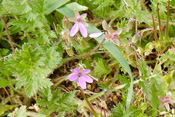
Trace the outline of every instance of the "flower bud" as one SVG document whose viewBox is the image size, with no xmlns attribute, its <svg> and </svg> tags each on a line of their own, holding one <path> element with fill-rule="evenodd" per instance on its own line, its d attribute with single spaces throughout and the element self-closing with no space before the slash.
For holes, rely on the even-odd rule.
<svg viewBox="0 0 175 117">
<path fill-rule="evenodd" d="M 132 18 L 130 18 L 127 25 L 128 29 L 132 29 L 132 28 L 134 24 L 134 19 Z"/>
<path fill-rule="evenodd" d="M 73 42 L 72 36 L 71 38 L 70 35 L 67 35 L 68 42 L 74 43 Z"/>
<path fill-rule="evenodd" d="M 69 56 L 73 56 L 74 54 L 73 50 L 69 47 L 68 48 L 67 46 L 66 51 Z"/>
<path fill-rule="evenodd" d="M 108 25 L 106 21 L 107 20 L 103 20 L 102 22 L 102 26 L 104 30 L 108 30 Z"/>
<path fill-rule="evenodd" d="M 66 18 L 64 17 L 62 21 L 62 24 L 63 28 L 68 30 L 69 23 L 68 22 Z"/>
<path fill-rule="evenodd" d="M 81 38 L 83 39 L 80 39 L 80 44 L 84 49 L 88 47 L 89 47 L 87 41 L 86 43 L 85 39 Z"/>
<path fill-rule="evenodd" d="M 132 43 L 136 43 L 140 38 L 141 40 L 141 32 L 140 32 L 136 34 L 135 34 L 132 39 L 132 41 L 131 39 Z"/>
</svg>

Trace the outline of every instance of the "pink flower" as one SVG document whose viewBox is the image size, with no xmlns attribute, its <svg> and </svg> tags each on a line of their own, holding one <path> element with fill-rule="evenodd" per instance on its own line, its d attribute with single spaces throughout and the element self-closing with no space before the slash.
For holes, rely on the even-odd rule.
<svg viewBox="0 0 175 117">
<path fill-rule="evenodd" d="M 104 92 L 108 91 L 106 90 L 108 89 L 103 89 Z"/>
<path fill-rule="evenodd" d="M 91 83 L 94 81 L 87 75 L 85 74 L 88 74 L 90 71 L 90 69 L 81 70 L 78 68 L 74 68 L 73 72 L 74 72 L 69 78 L 70 81 L 75 81 L 76 80 L 78 87 L 79 85 L 82 89 L 86 89 L 86 82 Z"/>
<path fill-rule="evenodd" d="M 118 45 L 119 43 L 119 39 L 118 41 L 119 37 L 118 36 L 122 33 L 122 29 L 121 28 L 117 29 L 114 33 L 114 29 L 113 31 L 112 27 L 109 27 L 108 33 L 106 34 L 105 35 L 106 40 L 107 39 L 111 39 L 112 40 L 114 44 Z"/>
<path fill-rule="evenodd" d="M 161 101 L 160 107 L 166 106 L 164 107 L 167 109 L 168 113 L 170 109 L 169 104 L 174 104 L 175 102 L 172 97 L 170 92 L 166 94 L 168 95 L 164 97 L 159 97 L 159 98 Z"/>
<path fill-rule="evenodd" d="M 85 26 L 86 25 L 88 24 L 85 22 L 85 17 L 86 19 L 87 14 L 85 13 L 81 15 L 75 10 L 74 13 L 75 13 L 75 17 L 71 18 L 68 19 L 72 22 L 76 22 L 75 23 L 72 27 L 70 31 L 70 36 L 74 36 L 80 29 L 80 31 L 83 37 L 87 37 L 87 30 Z"/>
<path fill-rule="evenodd" d="M 112 27 L 109 27 L 109 28 L 106 34 L 105 35 L 105 39 L 109 39 L 112 40 L 113 43 L 117 45 L 119 45 L 119 39 L 118 41 L 119 37 L 118 36 L 122 33 L 122 29 L 121 28 L 117 29 L 114 33 L 114 29 L 113 31 Z M 91 33 L 89 36 L 89 37 L 94 38 L 101 36 L 104 32 L 99 32 L 97 33 Z"/>
</svg>

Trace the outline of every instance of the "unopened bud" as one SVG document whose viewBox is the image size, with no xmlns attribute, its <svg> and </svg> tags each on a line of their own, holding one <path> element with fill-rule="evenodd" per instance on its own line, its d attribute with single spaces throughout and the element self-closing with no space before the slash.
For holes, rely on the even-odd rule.
<svg viewBox="0 0 175 117">
<path fill-rule="evenodd" d="M 72 44 L 73 40 L 71 36 L 70 38 L 70 35 L 67 35 L 68 42 L 71 42 Z"/>
<path fill-rule="evenodd" d="M 134 24 L 134 19 L 132 18 L 130 18 L 127 25 L 128 29 L 132 29 L 132 28 Z"/>
<path fill-rule="evenodd" d="M 74 54 L 73 50 L 69 47 L 68 48 L 67 46 L 66 51 L 69 56 L 73 56 Z"/>
<path fill-rule="evenodd" d="M 81 45 L 84 49 L 88 47 L 88 43 L 84 40 L 86 39 L 81 39 L 80 42 Z"/>
<path fill-rule="evenodd" d="M 108 25 L 106 21 L 107 20 L 103 20 L 102 22 L 102 26 L 104 30 L 108 30 Z"/>
<path fill-rule="evenodd" d="M 141 32 L 140 32 L 136 34 L 135 34 L 132 39 L 132 41 L 131 39 L 132 43 L 136 43 L 140 38 L 141 40 Z"/>
<path fill-rule="evenodd" d="M 62 24 L 63 28 L 68 30 L 69 23 L 68 22 L 66 18 L 64 17 L 62 21 Z"/>
</svg>

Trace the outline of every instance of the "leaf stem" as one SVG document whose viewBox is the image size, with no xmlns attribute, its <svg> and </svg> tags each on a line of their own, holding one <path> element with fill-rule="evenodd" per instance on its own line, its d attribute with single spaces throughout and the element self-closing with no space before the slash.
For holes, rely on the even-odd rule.
<svg viewBox="0 0 175 117">
<path fill-rule="evenodd" d="M 15 54 L 15 50 L 10 36 L 8 30 L 8 29 L 6 25 L 6 23 L 3 17 L 2 16 L 2 20 L 7 34 L 11 48 L 12 48 L 13 54 Z"/>
</svg>

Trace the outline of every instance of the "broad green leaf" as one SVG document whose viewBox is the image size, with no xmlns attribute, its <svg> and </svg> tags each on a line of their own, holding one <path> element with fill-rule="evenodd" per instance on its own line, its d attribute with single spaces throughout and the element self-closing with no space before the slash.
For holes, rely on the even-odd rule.
<svg viewBox="0 0 175 117">
<path fill-rule="evenodd" d="M 25 13 L 26 13 L 31 10 L 30 6 L 28 5 L 27 0 L 3 0 L 2 4 L 8 13 L 16 15 L 21 15 Z"/>
<path fill-rule="evenodd" d="M 72 10 L 83 11 L 88 9 L 88 7 L 80 5 L 76 2 L 73 2 L 68 4 L 65 6 Z"/>
<path fill-rule="evenodd" d="M 128 73 L 131 79 L 130 86 L 128 90 L 127 103 L 127 108 L 128 110 L 131 102 L 133 91 L 133 77 L 129 66 L 126 60 L 123 56 L 119 50 L 113 43 L 109 41 L 105 41 L 103 44 L 104 47 L 116 58 L 123 67 Z M 73 16 L 71 15 L 75 13 L 74 12 L 68 8 L 64 6 L 65 7 L 62 7 L 56 10 L 61 13 L 62 13 L 62 14 L 67 16 L 69 18 Z M 88 33 L 92 33 L 99 32 L 99 31 L 96 27 L 91 24 L 89 24 L 87 28 L 88 32 Z M 104 36 L 99 37 L 94 39 L 96 40 L 100 43 L 104 38 Z M 66 11 L 68 12 L 63 12 Z"/>
<path fill-rule="evenodd" d="M 55 10 L 69 1 L 70 0 L 45 0 L 44 8 L 44 12 L 42 13 L 47 14 L 48 14 Z"/>
</svg>

